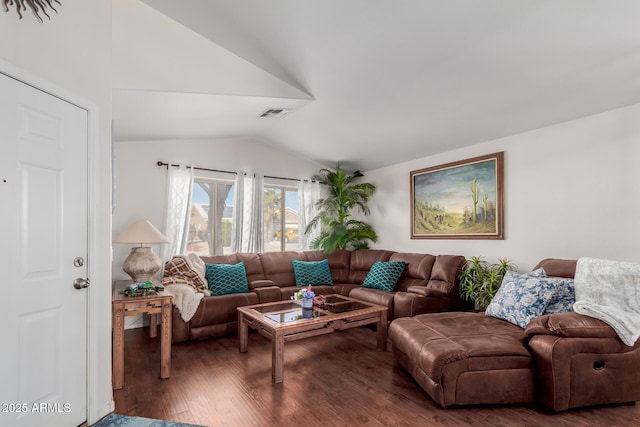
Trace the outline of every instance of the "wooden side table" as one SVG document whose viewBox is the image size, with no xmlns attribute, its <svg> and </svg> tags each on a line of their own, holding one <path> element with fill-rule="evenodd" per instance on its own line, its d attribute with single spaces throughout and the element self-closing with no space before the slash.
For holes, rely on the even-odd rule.
<svg viewBox="0 0 640 427">
<path fill-rule="evenodd" d="M 144 313 L 150 314 L 150 337 L 155 338 L 157 334 L 157 314 L 161 314 L 161 355 L 160 378 L 165 379 L 170 377 L 171 353 L 171 315 L 172 311 L 171 302 L 172 296 L 165 292 L 161 292 L 155 295 L 135 297 L 127 297 L 119 293 L 117 285 L 112 297 L 113 313 L 113 369 L 112 373 L 113 389 L 122 389 L 124 380 L 124 318 L 128 316 L 134 316 Z"/>
</svg>

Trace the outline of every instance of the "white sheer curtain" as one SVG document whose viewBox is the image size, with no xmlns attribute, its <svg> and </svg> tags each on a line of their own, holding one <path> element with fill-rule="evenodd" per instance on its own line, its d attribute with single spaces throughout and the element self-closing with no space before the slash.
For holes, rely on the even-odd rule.
<svg viewBox="0 0 640 427">
<path fill-rule="evenodd" d="M 185 166 L 175 167 L 169 166 L 167 172 L 167 202 L 165 214 L 165 235 L 170 243 L 164 246 L 162 252 L 162 262 L 169 260 L 173 255 L 186 253 L 186 245 L 187 245 L 193 184 L 193 169 Z"/>
<path fill-rule="evenodd" d="M 262 175 L 247 175 L 242 171 L 238 171 L 235 184 L 234 197 L 234 204 L 231 243 L 233 253 L 246 252 L 264 252 L 263 225 L 264 221 L 263 216 L 263 179 Z"/>
<path fill-rule="evenodd" d="M 300 251 L 307 251 L 314 239 L 318 237 L 320 230 L 319 225 L 313 228 L 308 236 L 304 233 L 308 223 L 318 214 L 316 204 L 320 196 L 320 183 L 313 181 L 301 180 L 298 187 L 298 230 L 298 242 Z"/>
</svg>

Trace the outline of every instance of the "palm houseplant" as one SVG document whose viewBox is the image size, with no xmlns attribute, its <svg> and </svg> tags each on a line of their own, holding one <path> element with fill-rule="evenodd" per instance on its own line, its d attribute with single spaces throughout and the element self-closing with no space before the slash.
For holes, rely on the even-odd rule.
<svg viewBox="0 0 640 427">
<path fill-rule="evenodd" d="M 481 257 L 475 256 L 467 260 L 465 265 L 461 271 L 459 276 L 460 280 L 459 288 L 460 294 L 462 299 L 472 304 L 476 310 L 485 310 L 501 286 L 504 275 L 509 271 L 517 271 L 516 267 L 510 260 L 504 259 L 499 259 L 497 263 L 490 264 Z"/>
<path fill-rule="evenodd" d="M 315 227 L 320 227 L 319 236 L 312 240 L 310 245 L 312 249 L 320 249 L 328 253 L 341 249 L 351 250 L 369 248 L 369 242 L 376 242 L 377 234 L 369 224 L 363 221 L 352 218 L 352 213 L 359 211 L 366 216 L 370 213 L 367 203 L 374 193 L 376 188 L 374 184 L 357 182 L 365 175 L 358 170 L 350 173 L 342 169 L 342 162 L 337 162 L 335 170 L 321 168 L 318 173 L 313 175 L 311 179 L 317 181 L 329 191 L 327 197 L 319 199 L 316 204 L 319 213 L 310 221 L 305 230 L 305 234 L 309 235 Z"/>
</svg>

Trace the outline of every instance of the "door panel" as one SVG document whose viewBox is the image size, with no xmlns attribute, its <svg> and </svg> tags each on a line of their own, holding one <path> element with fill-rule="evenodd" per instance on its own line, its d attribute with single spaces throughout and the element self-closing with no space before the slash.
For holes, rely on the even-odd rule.
<svg viewBox="0 0 640 427">
<path fill-rule="evenodd" d="M 0 74 L 0 269 L 0 289 L 4 306 L 0 311 L 0 371 L 2 378 L 0 391 L 0 426 L 76 426 L 86 421 L 87 389 L 87 289 L 75 290 L 72 283 L 76 277 L 87 277 L 87 262 L 81 267 L 74 266 L 74 257 L 87 257 L 87 183 L 87 111 L 4 75 Z"/>
</svg>

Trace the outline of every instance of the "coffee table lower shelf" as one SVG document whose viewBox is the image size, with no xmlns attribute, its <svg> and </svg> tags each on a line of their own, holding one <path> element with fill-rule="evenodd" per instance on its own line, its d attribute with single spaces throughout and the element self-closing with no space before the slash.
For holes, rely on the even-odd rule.
<svg viewBox="0 0 640 427">
<path fill-rule="evenodd" d="M 377 324 L 377 345 L 380 350 L 385 351 L 387 342 L 387 308 L 383 306 L 372 304 L 342 296 L 331 296 L 357 308 L 348 311 L 338 312 L 330 312 L 331 308 L 325 309 L 314 307 L 312 315 L 307 318 L 279 322 L 272 319 L 284 313 L 290 314 L 296 311 L 302 313 L 302 309 L 291 302 L 285 301 L 247 306 L 238 308 L 238 325 L 239 351 L 243 353 L 248 351 L 248 332 L 249 328 L 256 330 L 263 336 L 271 340 L 272 346 L 272 383 L 282 383 L 284 371 L 284 343 L 292 341 L 322 335 L 338 331 L 371 324 Z"/>
</svg>

